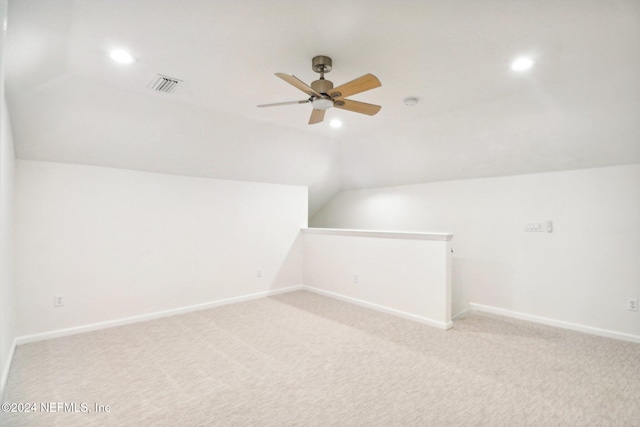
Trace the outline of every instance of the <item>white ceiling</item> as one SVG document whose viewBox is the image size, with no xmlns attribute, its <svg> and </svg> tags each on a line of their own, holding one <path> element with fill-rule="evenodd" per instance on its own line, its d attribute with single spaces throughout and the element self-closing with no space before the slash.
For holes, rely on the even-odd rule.
<svg viewBox="0 0 640 427">
<path fill-rule="evenodd" d="M 640 0 L 441 0 L 435 1 L 321 0 L 205 0 L 9 0 L 6 69 L 6 87 L 18 158 L 96 165 L 156 172 L 310 186 L 311 214 L 341 189 L 345 189 L 573 169 L 640 162 Z M 309 126 L 310 104 L 256 109 L 257 104 L 306 99 L 306 95 L 274 76 L 275 71 L 293 74 L 308 84 L 319 76 L 311 70 L 311 57 L 322 54 L 333 58 L 333 71 L 325 76 L 337 86 L 369 72 L 381 79 L 382 87 L 350 97 L 384 107 L 373 117 L 333 109 L 327 111 L 325 123 Z M 174 94 L 155 93 L 146 87 L 157 73 L 185 80 Z M 115 47 L 128 48 L 139 61 L 127 67 L 113 62 L 107 55 Z M 511 60 L 526 54 L 537 62 L 529 72 L 517 73 L 509 68 Z M 415 107 L 404 106 L 404 97 L 417 96 L 421 102 Z M 345 126 L 335 130 L 328 125 L 331 118 L 341 118 Z"/>
</svg>

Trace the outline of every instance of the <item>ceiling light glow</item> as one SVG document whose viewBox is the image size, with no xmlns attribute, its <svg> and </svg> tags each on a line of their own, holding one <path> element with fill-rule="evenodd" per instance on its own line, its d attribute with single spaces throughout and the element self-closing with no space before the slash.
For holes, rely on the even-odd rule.
<svg viewBox="0 0 640 427">
<path fill-rule="evenodd" d="M 114 50 L 110 53 L 110 57 L 115 61 L 124 64 L 130 64 L 136 61 L 136 60 L 129 52 L 119 49 L 115 50 Z"/>
<path fill-rule="evenodd" d="M 531 59 L 526 57 L 522 57 L 517 59 L 513 62 L 511 66 L 512 70 L 517 71 L 523 71 L 528 69 L 532 67 L 534 63 L 535 62 Z"/>
<path fill-rule="evenodd" d="M 341 121 L 337 119 L 333 119 L 332 121 L 331 119 L 330 126 L 333 128 L 338 128 L 342 127 L 342 123 Z"/>
</svg>

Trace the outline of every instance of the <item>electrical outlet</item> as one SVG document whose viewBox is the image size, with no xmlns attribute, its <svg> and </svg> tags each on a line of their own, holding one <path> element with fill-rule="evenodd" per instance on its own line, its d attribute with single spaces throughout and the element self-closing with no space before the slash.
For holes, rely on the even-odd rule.
<svg viewBox="0 0 640 427">
<path fill-rule="evenodd" d="M 54 299 L 54 307 L 59 307 L 64 306 L 64 301 L 63 296 L 55 296 Z"/>
<path fill-rule="evenodd" d="M 638 311 L 638 300 L 633 298 L 629 298 L 627 301 L 627 310 L 632 311 Z"/>
<path fill-rule="evenodd" d="M 354 274 L 353 279 L 353 283 L 357 283 L 355 284 L 359 283 L 359 278 L 357 274 Z"/>
<path fill-rule="evenodd" d="M 257 276 L 255 277 L 261 278 L 262 276 L 262 270 L 260 269 L 257 270 Z"/>
</svg>

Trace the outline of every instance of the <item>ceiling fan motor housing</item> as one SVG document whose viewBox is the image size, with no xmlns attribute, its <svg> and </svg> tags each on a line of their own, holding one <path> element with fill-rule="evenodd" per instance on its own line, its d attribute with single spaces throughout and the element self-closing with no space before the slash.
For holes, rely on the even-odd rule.
<svg viewBox="0 0 640 427">
<path fill-rule="evenodd" d="M 331 81 L 323 79 L 318 79 L 320 80 L 313 81 L 311 84 L 311 88 L 315 91 L 321 94 L 328 94 L 333 88 L 333 84 Z"/>
</svg>

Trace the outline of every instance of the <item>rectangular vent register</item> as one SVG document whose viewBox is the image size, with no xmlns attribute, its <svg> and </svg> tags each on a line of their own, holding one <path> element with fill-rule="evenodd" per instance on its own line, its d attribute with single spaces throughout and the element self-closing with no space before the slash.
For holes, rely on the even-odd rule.
<svg viewBox="0 0 640 427">
<path fill-rule="evenodd" d="M 182 80 L 175 78 L 159 74 L 150 84 L 148 87 L 153 90 L 159 92 L 170 93 L 174 92 L 176 88 L 182 81 Z"/>
</svg>

